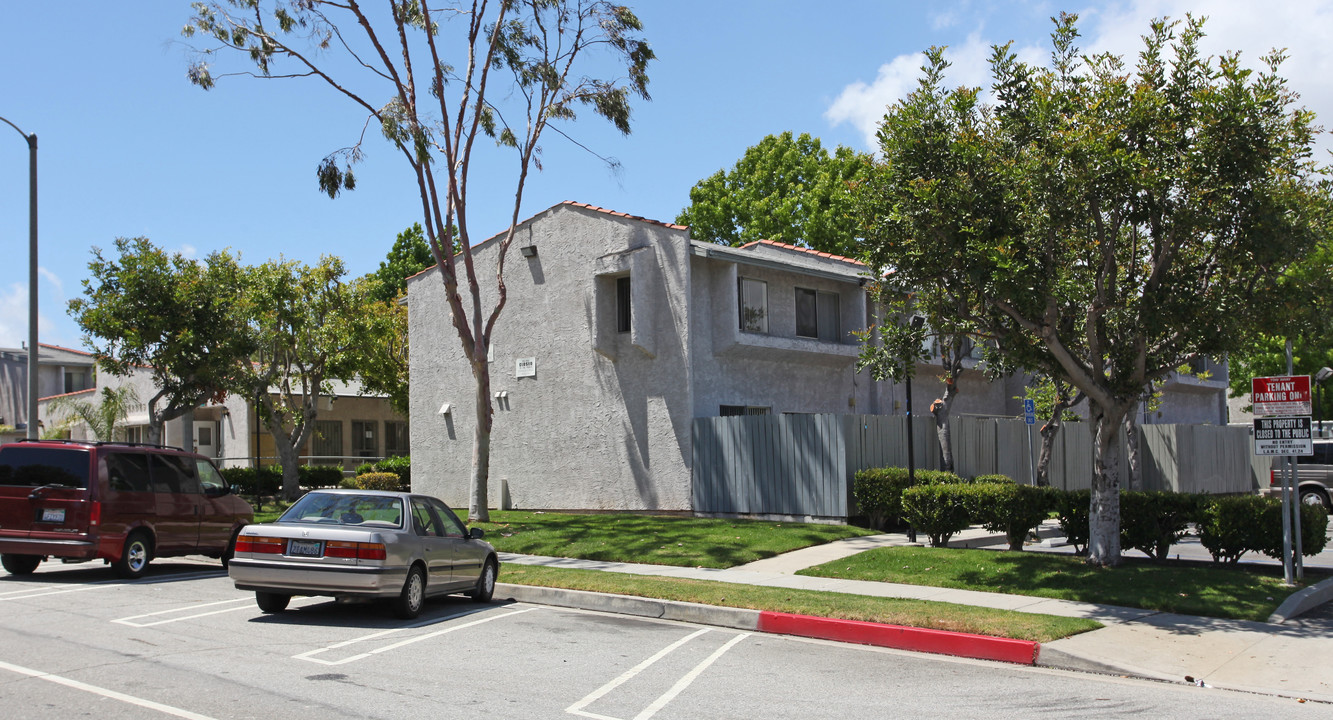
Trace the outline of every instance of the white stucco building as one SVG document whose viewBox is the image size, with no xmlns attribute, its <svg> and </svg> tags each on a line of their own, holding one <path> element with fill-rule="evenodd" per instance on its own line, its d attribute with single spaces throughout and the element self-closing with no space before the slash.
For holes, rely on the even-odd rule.
<svg viewBox="0 0 1333 720">
<path fill-rule="evenodd" d="M 691 240 L 688 228 L 567 201 L 522 222 L 506 261 L 507 303 L 493 334 L 490 371 L 495 414 L 490 453 L 490 505 L 531 509 L 691 510 L 691 427 L 694 418 L 733 414 L 826 413 L 904 414 L 903 388 L 856 373 L 857 341 L 850 332 L 865 329 L 869 310 L 861 262 L 768 241 L 735 248 Z M 408 280 L 414 486 L 461 507 L 467 506 L 475 413 L 475 384 L 454 329 L 438 271 L 434 267 Z M 953 413 L 1020 415 L 1022 381 L 989 382 L 977 371 L 965 371 Z M 473 248 L 486 308 L 492 307 L 498 236 Z M 936 367 L 924 363 L 918 370 L 913 402 L 919 414 L 941 393 Z"/>
</svg>

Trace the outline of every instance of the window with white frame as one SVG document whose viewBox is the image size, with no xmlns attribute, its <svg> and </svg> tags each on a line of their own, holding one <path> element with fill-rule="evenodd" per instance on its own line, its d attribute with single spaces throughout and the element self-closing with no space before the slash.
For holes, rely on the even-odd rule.
<svg viewBox="0 0 1333 720">
<path fill-rule="evenodd" d="M 742 331 L 756 333 L 768 334 L 767 287 L 766 282 L 749 278 L 741 277 L 738 281 L 739 326 Z"/>
<path fill-rule="evenodd" d="M 796 337 L 814 338 L 827 342 L 840 342 L 839 321 L 839 294 L 797 287 L 795 293 Z"/>
</svg>

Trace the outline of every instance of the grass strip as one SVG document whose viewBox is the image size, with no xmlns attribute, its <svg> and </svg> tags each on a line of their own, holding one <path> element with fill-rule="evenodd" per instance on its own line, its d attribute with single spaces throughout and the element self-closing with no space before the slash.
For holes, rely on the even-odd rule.
<svg viewBox="0 0 1333 720">
<path fill-rule="evenodd" d="M 1102 627 L 1097 621 L 910 599 L 889 598 L 677 578 L 666 578 L 602 571 L 509 564 L 502 566 L 500 582 L 616 594 L 728 607 L 770 611 L 960 632 L 1041 642 L 1051 641 Z"/>
<path fill-rule="evenodd" d="M 1281 567 L 1252 564 L 1224 566 L 1190 561 L 1151 561 L 1128 557 L 1116 568 L 1099 568 L 1088 565 L 1079 557 L 1048 553 L 918 547 L 892 547 L 866 551 L 855 556 L 798 571 L 800 575 L 909 584 L 1004 593 L 1150 609 L 1165 612 L 1223 618 L 1264 621 L 1294 589 L 1284 587 Z M 1314 583 L 1326 578 L 1327 574 L 1307 571 L 1307 582 Z"/>
<path fill-rule="evenodd" d="M 874 534 L 872 530 L 843 525 L 837 525 L 617 513 L 599 514 L 581 514 L 526 511 L 491 511 L 491 522 L 471 524 L 486 530 L 486 540 L 503 552 L 619 562 L 628 562 L 691 567 L 722 568 L 732 567 L 798 549 L 842 539 Z"/>
</svg>

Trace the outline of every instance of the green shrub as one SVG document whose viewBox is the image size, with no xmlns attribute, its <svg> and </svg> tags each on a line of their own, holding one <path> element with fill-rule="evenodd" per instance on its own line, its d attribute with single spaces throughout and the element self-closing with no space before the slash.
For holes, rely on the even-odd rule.
<svg viewBox="0 0 1333 720">
<path fill-rule="evenodd" d="M 990 483 L 1015 484 L 1016 481 L 1003 474 L 986 474 L 973 477 L 971 482 L 975 484 Z"/>
<path fill-rule="evenodd" d="M 916 469 L 915 473 L 916 485 L 964 484 L 968 481 L 953 472 L 939 470 L 928 470 Z"/>
<path fill-rule="evenodd" d="M 919 485 L 908 488 L 902 493 L 903 514 L 911 525 L 928 536 L 933 547 L 945 547 L 952 535 L 968 527 L 971 522 L 970 512 L 971 500 L 976 486 L 950 483 Z"/>
<path fill-rule="evenodd" d="M 397 491 L 400 487 L 400 479 L 396 474 L 385 472 L 373 472 L 357 476 L 354 480 L 358 489 L 373 490 L 382 490 Z"/>
<path fill-rule="evenodd" d="M 376 472 L 376 467 L 375 463 L 366 462 L 356 467 L 354 473 L 354 477 L 373 472 Z"/>
<path fill-rule="evenodd" d="M 1170 546 L 1179 541 L 1186 533 L 1190 524 L 1198 519 L 1205 500 L 1204 495 L 1157 491 L 1122 491 L 1120 495 L 1121 549 L 1138 549 L 1151 558 L 1162 560 L 1168 557 Z"/>
<path fill-rule="evenodd" d="M 902 492 L 910 486 L 908 469 L 904 468 L 889 467 L 863 469 L 854 474 L 853 496 L 861 512 L 867 515 L 871 528 L 883 530 L 902 516 Z"/>
<path fill-rule="evenodd" d="M 1005 478 L 1006 482 L 977 482 L 971 486 L 971 492 L 969 496 L 971 520 L 991 531 L 1005 531 L 1010 550 L 1021 551 L 1028 534 L 1046 518 L 1052 505 L 1052 495 L 1049 489 L 1017 484 Z"/>
<path fill-rule="evenodd" d="M 224 468 L 220 471 L 237 494 L 255 497 L 276 495 L 281 490 L 282 478 L 281 468 L 277 466 L 267 466 L 256 469 L 251 467 L 234 467 Z"/>
<path fill-rule="evenodd" d="M 305 465 L 298 468 L 300 485 L 309 488 L 322 488 L 338 486 L 343 478 L 341 466 L 315 466 Z"/>
<path fill-rule="evenodd" d="M 1059 525 L 1069 544 L 1073 546 L 1076 554 L 1083 554 L 1086 550 L 1089 542 L 1090 528 L 1089 518 L 1091 490 L 1063 490 L 1053 489 L 1051 493 L 1052 503 L 1056 512 Z"/>
<path fill-rule="evenodd" d="M 1202 545 L 1209 550 L 1215 562 L 1237 563 L 1240 557 L 1248 551 L 1260 551 L 1268 547 L 1265 524 L 1275 517 L 1277 521 L 1278 547 L 1281 545 L 1281 528 L 1280 501 L 1253 495 L 1240 496 L 1220 496 L 1210 498 L 1199 515 L 1198 529 Z"/>
<path fill-rule="evenodd" d="M 411 484 L 411 461 L 410 456 L 398 456 L 390 457 L 376 463 L 376 470 L 380 472 L 391 472 L 397 475 L 404 491 L 410 490 Z"/>
<path fill-rule="evenodd" d="M 1315 555 L 1323 550 L 1327 541 L 1328 514 L 1322 506 L 1301 504 L 1301 549 L 1304 556 Z M 1265 510 L 1263 521 L 1265 532 L 1262 546 L 1254 549 L 1274 559 L 1281 559 L 1283 555 L 1283 540 L 1281 506 L 1281 501 L 1275 498 Z"/>
</svg>

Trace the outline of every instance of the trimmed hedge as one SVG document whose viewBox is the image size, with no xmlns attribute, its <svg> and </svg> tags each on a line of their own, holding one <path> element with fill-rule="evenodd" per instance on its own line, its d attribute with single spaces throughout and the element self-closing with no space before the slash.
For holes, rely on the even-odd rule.
<svg viewBox="0 0 1333 720">
<path fill-rule="evenodd" d="M 975 495 L 989 487 L 955 483 L 910 486 L 902 494 L 903 514 L 911 525 L 928 536 L 932 547 L 946 547 L 950 537 L 972 524 L 971 510 L 976 504 Z"/>
<path fill-rule="evenodd" d="M 372 463 L 364 463 L 355 470 L 357 476 L 369 473 L 392 473 L 398 477 L 403 491 L 411 491 L 411 463 L 410 456 L 394 456 Z"/>
<path fill-rule="evenodd" d="M 1027 537 L 1048 515 L 1054 499 L 1048 488 L 1020 485 L 1005 477 L 1006 482 L 978 482 L 970 486 L 972 491 L 969 497 L 973 504 L 970 510 L 972 520 L 991 531 L 1004 531 L 1011 551 L 1021 551 Z"/>
<path fill-rule="evenodd" d="M 221 473 L 238 494 L 257 497 L 277 495 L 282 489 L 282 469 L 278 464 L 258 468 L 246 467 L 233 467 L 221 469 Z M 300 485 L 309 488 L 337 487 L 344 478 L 340 466 L 315 466 L 303 465 L 298 468 Z"/>
<path fill-rule="evenodd" d="M 854 473 L 853 496 L 861 512 L 867 514 L 871 528 L 882 530 L 898 522 L 902 515 L 902 493 L 911 485 L 907 468 L 886 467 L 865 469 Z"/>
<path fill-rule="evenodd" d="M 1207 495 L 1157 491 L 1122 491 L 1120 495 L 1121 542 L 1122 550 L 1135 549 L 1142 551 L 1150 558 L 1161 560 L 1167 559 L 1170 546 L 1179 541 L 1188 531 L 1190 524 L 1198 518 L 1207 501 Z"/>
<path fill-rule="evenodd" d="M 1089 519 L 1091 490 L 1057 490 L 1052 491 L 1053 504 L 1059 526 L 1066 537 L 1066 542 L 1073 546 L 1076 554 L 1082 554 L 1087 550 L 1090 532 L 1090 523 Z"/>
<path fill-rule="evenodd" d="M 358 489 L 398 491 L 402 485 L 399 476 L 393 473 L 385 472 L 372 472 L 359 475 L 353 479 L 353 486 Z"/>
</svg>

